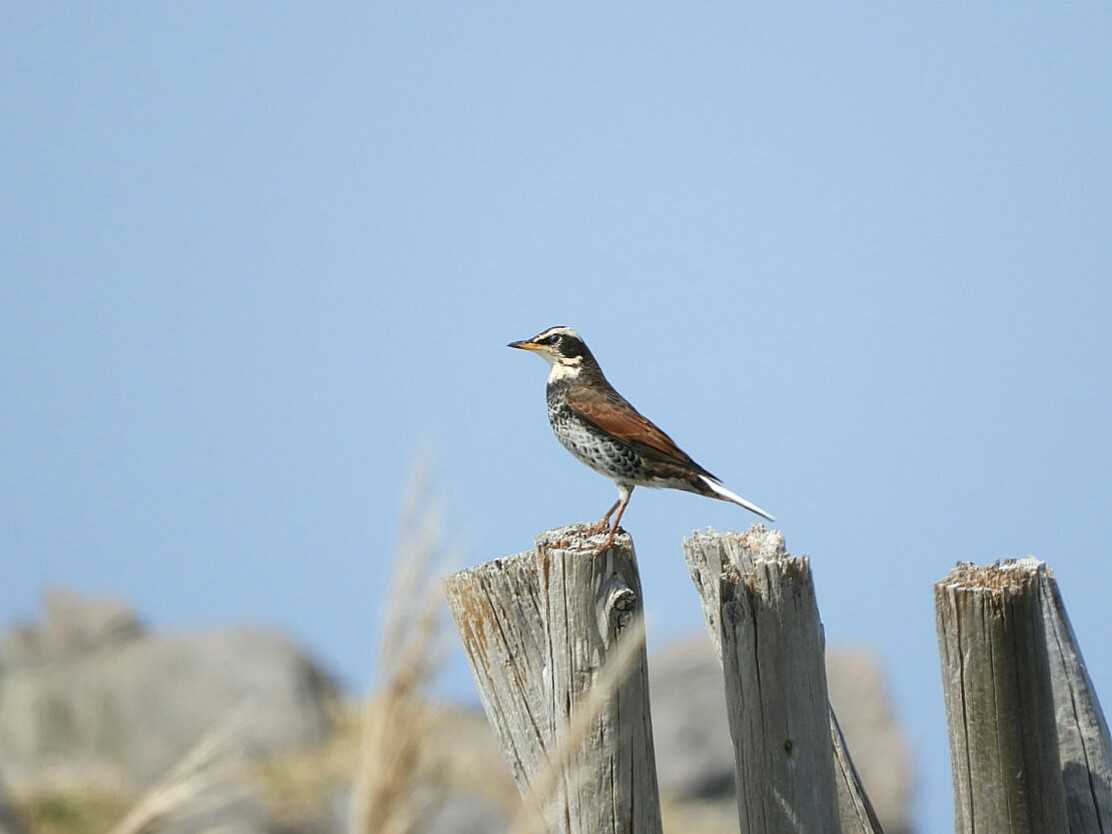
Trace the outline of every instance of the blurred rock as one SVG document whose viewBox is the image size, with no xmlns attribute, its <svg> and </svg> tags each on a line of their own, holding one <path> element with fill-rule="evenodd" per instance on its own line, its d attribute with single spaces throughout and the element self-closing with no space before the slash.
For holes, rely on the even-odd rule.
<svg viewBox="0 0 1112 834">
<path fill-rule="evenodd" d="M 474 794 L 457 794 L 448 798 L 432 815 L 423 831 L 427 834 L 488 834 L 503 831 L 509 822 L 498 809 Z"/>
<path fill-rule="evenodd" d="M 154 828 L 154 834 L 213 834 L 218 831 L 224 834 L 273 834 L 276 829 L 266 808 L 252 797 L 245 797 L 234 802 L 223 804 L 218 807 L 196 811 L 188 809 L 183 813 L 175 814 Z"/>
<path fill-rule="evenodd" d="M 734 794 L 734 762 L 725 705 L 722 673 L 709 639 L 700 635 L 672 645 L 649 658 L 651 700 L 658 775 L 662 794 L 682 803 L 703 800 L 717 800 Z M 856 765 L 887 834 L 904 834 L 911 831 L 911 798 L 913 783 L 911 756 L 902 730 L 896 722 L 879 664 L 874 655 L 864 650 L 830 649 L 827 654 L 827 672 L 831 698 Z"/>
<path fill-rule="evenodd" d="M 880 662 L 872 652 L 862 649 L 841 648 L 827 651 L 827 674 L 830 699 L 847 741 L 848 748 L 886 834 L 908 834 L 913 829 L 911 808 L 915 779 L 911 751 L 903 729 L 896 719 Z"/>
<path fill-rule="evenodd" d="M 73 594 L 50 596 L 44 623 L 23 628 L 5 638 L 5 664 L 0 672 L 0 766 L 14 793 L 93 786 L 129 791 L 150 785 L 204 734 L 236 712 L 236 742 L 251 754 L 264 755 L 324 741 L 330 729 L 329 707 L 336 690 L 323 670 L 285 638 L 275 633 L 247 629 L 163 636 L 143 633 L 135 616 L 119 605 L 79 601 Z"/>
<path fill-rule="evenodd" d="M 423 834 L 497 834 L 505 831 L 509 821 L 506 814 L 489 798 L 465 789 L 449 793 L 435 802 L 429 810 L 418 812 L 416 830 Z M 314 824 L 298 826 L 297 834 L 348 834 L 350 830 L 350 813 L 351 791 L 349 786 L 332 796 L 329 819 Z"/>
<path fill-rule="evenodd" d="M 708 638 L 699 635 L 671 645 L 652 654 L 648 662 L 654 740 L 659 784 L 662 792 L 679 799 L 707 799 L 734 795 L 734 760 L 726 713 L 723 675 Z"/>
<path fill-rule="evenodd" d="M 101 650 L 116 647 L 143 635 L 145 630 L 135 612 L 124 604 L 114 600 L 87 598 L 69 589 L 51 588 L 43 594 L 44 615 L 41 622 L 15 626 L 0 637 L 0 673 L 43 664 L 69 660 Z"/>
</svg>

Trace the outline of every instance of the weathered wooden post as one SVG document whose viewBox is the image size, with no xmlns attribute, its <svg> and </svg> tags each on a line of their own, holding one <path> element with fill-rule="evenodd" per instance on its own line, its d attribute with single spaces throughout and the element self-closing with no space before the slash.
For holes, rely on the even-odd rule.
<svg viewBox="0 0 1112 834">
<path fill-rule="evenodd" d="M 1034 559 L 1024 559 L 1019 562 L 1025 570 L 1035 571 L 1040 583 L 1041 609 L 1046 640 L 1055 709 L 1059 756 L 1070 834 L 1107 834 L 1112 831 L 1112 739 L 1056 581 L 1050 570 Z"/>
<path fill-rule="evenodd" d="M 700 595 L 707 627 L 723 661 L 726 695 L 736 763 L 739 821 L 743 834 L 813 831 L 828 834 L 879 834 L 881 828 L 858 777 L 829 703 L 825 677 L 824 640 L 808 560 L 787 555 L 781 534 L 756 525 L 744 534 L 697 532 L 683 542 L 688 569 Z"/>
<path fill-rule="evenodd" d="M 961 563 L 935 586 L 935 606 L 955 794 L 955 828 L 958 834 L 1044 834 L 1068 831 L 1040 590 L 1041 566 L 1028 562 L 1001 562 L 986 568 Z"/>
<path fill-rule="evenodd" d="M 582 703 L 619 636 L 642 611 L 641 589 L 631 538 L 621 533 L 606 553 L 594 555 L 602 537 L 592 537 L 584 525 L 576 525 L 546 532 L 537 538 L 535 549 L 454 574 L 446 583 L 448 601 L 488 718 L 496 731 L 520 792 L 527 796 L 530 783 L 551 763 L 578 705 Z M 545 824 L 550 834 L 661 834 L 661 823 L 649 702 L 645 652 L 642 646 L 629 674 L 625 677 L 566 766 L 563 778 L 554 781 L 553 795 L 543 799 Z"/>
</svg>

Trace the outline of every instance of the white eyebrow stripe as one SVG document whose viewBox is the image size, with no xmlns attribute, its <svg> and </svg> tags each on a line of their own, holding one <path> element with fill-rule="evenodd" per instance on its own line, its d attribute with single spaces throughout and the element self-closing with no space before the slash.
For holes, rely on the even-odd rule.
<svg viewBox="0 0 1112 834">
<path fill-rule="evenodd" d="M 553 335 L 565 335 L 578 338 L 578 335 L 574 329 L 566 326 L 554 326 L 543 331 L 533 338 L 534 342 Z"/>
</svg>

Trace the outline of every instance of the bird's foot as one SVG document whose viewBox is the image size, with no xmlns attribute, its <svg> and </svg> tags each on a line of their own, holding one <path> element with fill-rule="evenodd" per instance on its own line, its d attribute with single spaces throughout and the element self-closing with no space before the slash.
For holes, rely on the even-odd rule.
<svg viewBox="0 0 1112 834">
<path fill-rule="evenodd" d="M 609 525 L 609 516 L 606 516 L 598 521 L 587 526 L 587 531 L 592 535 L 596 535 L 606 530 Z"/>
<path fill-rule="evenodd" d="M 619 528 L 615 525 L 610 531 L 602 545 L 596 550 L 594 555 L 597 557 L 606 553 L 611 547 Z"/>
</svg>

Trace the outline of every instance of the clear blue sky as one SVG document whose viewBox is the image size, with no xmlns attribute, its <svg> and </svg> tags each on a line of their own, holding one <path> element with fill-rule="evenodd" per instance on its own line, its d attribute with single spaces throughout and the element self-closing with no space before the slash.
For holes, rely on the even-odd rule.
<svg viewBox="0 0 1112 834">
<path fill-rule="evenodd" d="M 874 644 L 884 657 L 923 772 L 919 808 L 925 832 L 949 831 L 951 800 L 930 587 L 956 561 L 1035 553 L 1056 569 L 1099 690 L 1112 702 L 1112 643 L 1108 642 L 1112 476 L 1109 310 L 1112 306 L 1112 13 L 1106 4 L 848 4 L 759 8 L 733 4 L 123 4 L 114 8 L 9 2 L 0 13 L 0 515 L 4 552 L 0 618 L 29 616 L 44 582 L 125 596 L 158 625 L 179 628 L 258 620 L 288 628 L 358 687 L 369 677 L 400 485 L 414 449 L 433 443 L 453 525 L 471 562 L 525 548 L 539 529 L 598 515 L 613 500 L 613 487 L 572 460 L 552 440 L 544 415 L 542 363 L 503 346 L 553 323 L 577 325 L 620 390 L 730 486 L 777 514 L 792 550 L 812 554 L 829 642 Z M 737 508 L 678 493 L 638 491 L 625 520 L 638 545 L 654 644 L 700 627 L 678 542 L 693 527 L 744 528 L 752 519 Z M 446 686 L 463 697 L 472 685 L 456 660 Z"/>
</svg>

